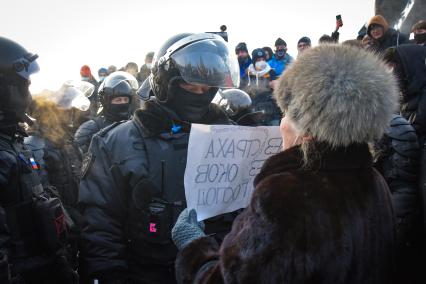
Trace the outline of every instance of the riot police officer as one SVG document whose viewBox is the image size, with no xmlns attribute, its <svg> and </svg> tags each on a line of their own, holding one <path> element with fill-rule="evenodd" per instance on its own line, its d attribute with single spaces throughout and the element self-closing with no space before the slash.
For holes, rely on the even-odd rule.
<svg viewBox="0 0 426 284">
<path fill-rule="evenodd" d="M 174 262 L 177 250 L 171 240 L 171 229 L 179 214 L 186 206 L 183 182 L 189 134 L 191 123 L 216 124 L 229 124 L 230 120 L 218 105 L 211 103 L 219 88 L 234 88 L 239 85 L 238 62 L 229 51 L 228 45 L 221 37 L 214 34 L 179 34 L 169 39 L 156 54 L 156 59 L 149 78 L 144 82 L 138 92 L 146 101 L 141 109 L 137 110 L 130 121 L 113 124 L 94 135 L 83 169 L 83 176 L 80 185 L 80 205 L 87 223 L 83 231 L 82 237 L 85 244 L 84 258 L 89 274 L 101 283 L 175 283 Z M 231 228 L 232 216 L 227 215 L 206 221 L 206 228 L 209 233 L 225 234 Z"/>
<path fill-rule="evenodd" d="M 129 119 L 131 115 L 132 98 L 138 87 L 138 83 L 135 77 L 128 73 L 123 71 L 118 71 L 109 75 L 101 84 L 98 90 L 98 95 L 102 108 L 101 115 L 86 122 L 81 125 L 75 134 L 75 139 L 81 152 L 82 153 L 86 153 L 89 147 L 92 136 L 103 128 L 115 122 Z"/>
<path fill-rule="evenodd" d="M 59 199 L 52 197 L 41 185 L 37 173 L 39 166 L 32 153 L 23 146 L 23 138 L 26 134 L 19 124 L 21 122 L 31 123 L 31 119 L 25 113 L 31 99 L 29 91 L 30 75 L 38 70 L 37 56 L 28 52 L 15 42 L 0 36 L 0 98 L 2 102 L 0 106 L 0 213 L 0 232 L 2 240 L 8 238 L 7 242 L 0 242 L 1 279 L 3 284 L 9 281 L 16 283 L 77 283 L 77 276 L 70 268 L 64 256 L 63 249 L 66 242 L 66 228 L 62 206 Z"/>
</svg>

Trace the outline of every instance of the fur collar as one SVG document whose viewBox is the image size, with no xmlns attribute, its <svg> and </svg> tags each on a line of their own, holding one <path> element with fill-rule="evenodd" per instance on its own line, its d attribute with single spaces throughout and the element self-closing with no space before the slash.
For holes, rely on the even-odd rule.
<svg viewBox="0 0 426 284">
<path fill-rule="evenodd" d="M 135 111 L 134 117 L 134 121 L 143 127 L 150 134 L 148 135 L 156 136 L 162 133 L 170 133 L 173 126 L 178 125 L 182 127 L 182 131 L 188 133 L 190 132 L 191 122 L 182 121 L 172 110 L 158 102 L 155 98 L 152 98 L 146 102 L 142 108 Z M 224 111 L 220 107 L 215 104 L 211 103 L 208 112 L 199 123 L 202 124 L 229 124 L 231 122 Z"/>
<path fill-rule="evenodd" d="M 372 167 L 372 158 L 367 144 L 352 144 L 347 147 L 340 147 L 332 148 L 328 145 L 324 143 L 314 143 L 314 151 L 317 155 L 311 158 L 314 160 L 308 168 L 302 168 L 302 157 L 303 155 L 300 146 L 296 146 L 286 150 L 271 157 L 265 162 L 260 173 L 256 176 L 254 183 L 255 186 L 264 178 L 273 174 L 281 173 L 286 171 L 297 170 L 339 171 L 342 171 L 365 168 Z"/>
</svg>

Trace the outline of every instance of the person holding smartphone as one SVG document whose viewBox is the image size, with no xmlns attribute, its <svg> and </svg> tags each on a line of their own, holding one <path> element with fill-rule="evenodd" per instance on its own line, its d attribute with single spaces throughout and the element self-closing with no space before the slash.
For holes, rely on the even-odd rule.
<svg viewBox="0 0 426 284">
<path fill-rule="evenodd" d="M 326 43 L 338 43 L 339 39 L 339 31 L 338 33 L 339 28 L 343 26 L 343 23 L 341 15 L 336 15 L 336 26 L 334 32 L 332 32 L 331 36 L 325 34 L 319 38 L 319 44 Z"/>
</svg>

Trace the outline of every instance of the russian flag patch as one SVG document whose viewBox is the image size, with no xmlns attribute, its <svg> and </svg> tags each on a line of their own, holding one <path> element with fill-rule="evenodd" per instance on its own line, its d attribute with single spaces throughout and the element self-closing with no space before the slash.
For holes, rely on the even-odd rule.
<svg viewBox="0 0 426 284">
<path fill-rule="evenodd" d="M 39 167 L 37 163 L 36 162 L 33 157 L 30 157 L 29 159 L 32 169 L 37 170 L 39 169 Z"/>
</svg>

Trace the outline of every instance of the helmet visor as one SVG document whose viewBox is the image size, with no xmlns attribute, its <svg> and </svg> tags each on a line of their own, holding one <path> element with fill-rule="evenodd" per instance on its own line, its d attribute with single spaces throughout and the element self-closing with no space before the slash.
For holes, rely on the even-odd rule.
<svg viewBox="0 0 426 284">
<path fill-rule="evenodd" d="M 59 107 L 63 109 L 67 109 L 76 108 L 82 111 L 87 111 L 90 106 L 90 102 L 88 98 L 93 92 L 95 88 L 91 83 L 80 81 L 69 81 L 64 83 L 58 92 L 55 93 L 51 100 L 55 102 Z"/>
<path fill-rule="evenodd" d="M 120 83 L 124 81 L 128 82 L 133 90 L 137 90 L 139 86 L 138 87 L 138 82 L 134 76 L 126 72 L 122 71 L 116 71 L 104 79 L 99 88 L 98 92 L 102 92 L 104 88 L 109 88 L 113 89 L 115 87 Z"/>
<path fill-rule="evenodd" d="M 183 80 L 190 84 L 205 85 L 212 87 L 225 88 L 235 88 L 239 86 L 239 66 L 236 57 L 231 53 L 227 43 L 220 39 L 207 39 L 205 40 L 197 41 L 182 48 L 171 54 L 170 58 L 178 69 Z"/>
<path fill-rule="evenodd" d="M 145 79 L 142 83 L 140 87 L 137 91 L 136 93 L 139 97 L 141 99 L 145 101 L 149 99 L 150 95 L 151 87 L 150 80 L 152 80 L 152 75 L 149 76 L 149 77 Z"/>
<path fill-rule="evenodd" d="M 31 75 L 39 71 L 40 69 L 38 63 L 37 64 L 36 60 L 38 57 L 38 55 L 34 55 L 30 53 L 29 53 L 24 56 L 18 59 L 13 63 L 13 67 L 15 71 L 17 74 L 25 79 L 29 80 Z"/>
</svg>

